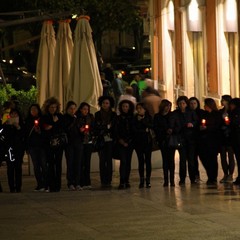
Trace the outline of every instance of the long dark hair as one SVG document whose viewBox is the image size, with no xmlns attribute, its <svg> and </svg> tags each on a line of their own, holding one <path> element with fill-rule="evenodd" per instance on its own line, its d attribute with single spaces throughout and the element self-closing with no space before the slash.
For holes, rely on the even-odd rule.
<svg viewBox="0 0 240 240">
<path fill-rule="evenodd" d="M 38 111 L 38 117 L 41 117 L 42 116 L 42 112 L 39 104 L 38 103 L 34 103 L 32 104 L 31 104 L 28 110 L 27 117 L 28 118 L 32 118 L 31 112 L 31 108 L 34 107 L 36 107 Z"/>
<path fill-rule="evenodd" d="M 162 116 L 163 115 L 165 108 L 170 105 L 172 106 L 172 104 L 169 100 L 165 99 L 163 99 L 160 104 L 159 107 L 159 112 Z"/>
<path fill-rule="evenodd" d="M 211 98 L 206 98 L 204 101 L 205 105 L 209 107 L 212 111 L 218 111 L 218 110 L 215 100 Z"/>
</svg>

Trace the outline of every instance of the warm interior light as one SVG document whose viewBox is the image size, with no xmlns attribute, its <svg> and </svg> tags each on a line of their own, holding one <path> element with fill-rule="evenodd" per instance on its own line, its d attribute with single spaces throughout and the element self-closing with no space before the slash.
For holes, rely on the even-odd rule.
<svg viewBox="0 0 240 240">
<path fill-rule="evenodd" d="M 167 15 L 168 26 L 168 30 L 174 30 L 174 5 L 172 0 L 170 0 L 168 4 L 167 10 L 168 16 Z"/>
<path fill-rule="evenodd" d="M 192 0 L 189 6 L 188 10 L 189 16 L 189 20 L 192 21 L 198 21 L 199 17 L 198 13 L 199 9 L 198 11 L 198 5 L 197 0 Z"/>
<path fill-rule="evenodd" d="M 169 18 L 170 22 L 173 23 L 174 23 L 174 5 L 172 1 L 170 1 L 168 6 Z"/>
<path fill-rule="evenodd" d="M 236 8 L 237 10 L 236 0 L 227 0 L 226 3 L 226 20 L 229 21 L 236 21 L 237 17 L 237 15 Z"/>
</svg>

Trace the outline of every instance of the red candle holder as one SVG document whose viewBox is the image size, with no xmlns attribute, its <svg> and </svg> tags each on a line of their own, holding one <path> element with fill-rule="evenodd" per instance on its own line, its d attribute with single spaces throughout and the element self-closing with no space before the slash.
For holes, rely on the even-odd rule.
<svg viewBox="0 0 240 240">
<path fill-rule="evenodd" d="M 85 131 L 88 132 L 89 130 L 89 125 L 87 123 L 85 126 Z"/>
<path fill-rule="evenodd" d="M 201 124 L 203 127 L 206 126 L 206 119 L 202 119 Z"/>
<path fill-rule="evenodd" d="M 225 124 L 228 125 L 230 124 L 230 120 L 228 116 L 225 116 L 224 119 Z"/>
<path fill-rule="evenodd" d="M 39 121 L 37 120 L 34 121 L 34 126 L 37 127 L 38 127 L 39 123 Z"/>
</svg>

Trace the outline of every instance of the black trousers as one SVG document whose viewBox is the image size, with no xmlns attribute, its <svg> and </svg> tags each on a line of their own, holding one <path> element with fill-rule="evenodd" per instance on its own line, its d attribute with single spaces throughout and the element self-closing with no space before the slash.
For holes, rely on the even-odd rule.
<svg viewBox="0 0 240 240">
<path fill-rule="evenodd" d="M 235 162 L 233 148 L 230 146 L 223 145 L 222 147 L 221 145 L 220 157 L 221 155 L 221 163 L 223 171 L 225 176 L 230 175 L 232 175 L 234 171 L 235 166 Z"/>
<path fill-rule="evenodd" d="M 50 146 L 47 150 L 47 154 L 48 172 L 48 180 L 49 190 L 53 192 L 56 191 L 60 191 L 61 187 L 61 183 L 62 167 L 62 163 L 63 149 L 62 147 L 54 148 L 50 148 Z"/>
<path fill-rule="evenodd" d="M 110 185 L 112 181 L 112 172 L 113 166 L 112 162 L 113 148 L 113 142 L 111 141 L 107 142 L 105 142 L 103 149 L 102 149 L 98 152 L 99 156 L 99 162 L 100 176 L 101 184 L 104 185 Z"/>
<path fill-rule="evenodd" d="M 182 181 L 184 182 L 186 177 L 187 171 L 187 167 L 188 165 L 188 169 L 189 177 L 191 181 L 195 181 L 195 174 L 196 170 L 195 165 L 195 155 L 196 143 L 191 139 L 185 139 L 185 140 L 184 144 L 182 148 L 178 149 L 180 157 L 179 171 L 180 177 L 180 181 Z"/>
<path fill-rule="evenodd" d="M 206 171 L 208 178 L 208 180 L 212 182 L 217 180 L 218 170 L 218 162 L 217 158 L 218 152 L 212 149 L 205 147 L 205 149 L 201 149 L 199 152 L 199 156 Z"/>
<path fill-rule="evenodd" d="M 171 148 L 169 148 L 167 142 L 163 142 L 162 144 L 161 142 L 159 147 L 161 151 L 162 158 L 163 164 L 163 168 L 164 180 L 167 184 L 169 181 L 169 177 L 172 184 L 174 183 L 175 171 L 175 162 L 174 158 L 175 154 L 175 149 Z"/>
<path fill-rule="evenodd" d="M 19 156 L 15 155 L 15 161 L 13 161 L 7 160 L 7 170 L 8 182 L 9 188 L 11 192 L 16 192 L 14 191 L 20 192 L 22 187 L 22 156 Z"/>
<path fill-rule="evenodd" d="M 81 163 L 81 171 L 80 178 L 81 186 L 90 186 L 91 184 L 90 172 L 91 170 L 91 157 L 93 149 L 93 148 L 92 144 L 83 144 L 82 160 Z"/>
<path fill-rule="evenodd" d="M 78 186 L 76 185 L 81 185 L 80 179 L 81 177 L 81 166 L 83 150 L 83 143 L 79 141 L 77 143 L 77 141 L 67 145 L 65 149 L 65 154 L 67 166 L 67 183 L 68 187 L 71 185 Z"/>
<path fill-rule="evenodd" d="M 120 184 L 122 184 L 129 183 L 129 179 L 131 170 L 131 162 L 133 150 L 133 146 L 131 145 L 127 146 L 129 147 L 125 147 L 122 145 L 119 146 L 120 162 Z"/>
<path fill-rule="evenodd" d="M 150 180 L 152 168 L 151 162 L 152 150 L 152 146 L 153 145 L 149 144 L 146 146 L 141 146 L 137 147 L 136 145 L 135 149 L 138 159 L 138 168 L 140 180 L 144 178 L 144 168 L 146 163 L 146 179 Z"/>
</svg>

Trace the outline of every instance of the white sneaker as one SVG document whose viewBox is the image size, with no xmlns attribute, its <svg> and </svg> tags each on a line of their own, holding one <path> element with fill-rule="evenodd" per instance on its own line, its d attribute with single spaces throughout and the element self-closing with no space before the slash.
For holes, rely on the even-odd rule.
<svg viewBox="0 0 240 240">
<path fill-rule="evenodd" d="M 79 185 L 77 185 L 76 188 L 77 191 L 82 191 L 84 189 Z"/>
<path fill-rule="evenodd" d="M 76 190 L 74 186 L 75 185 L 70 185 L 69 188 L 70 191 L 75 191 Z"/>
</svg>

